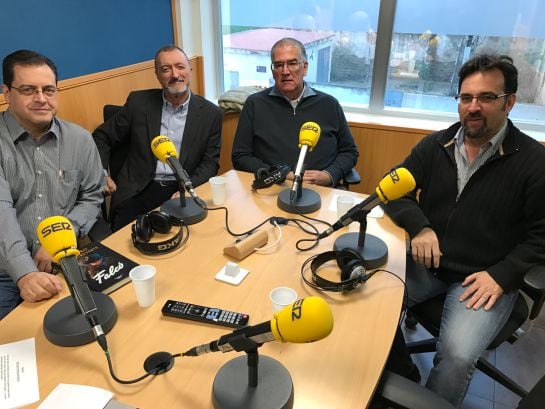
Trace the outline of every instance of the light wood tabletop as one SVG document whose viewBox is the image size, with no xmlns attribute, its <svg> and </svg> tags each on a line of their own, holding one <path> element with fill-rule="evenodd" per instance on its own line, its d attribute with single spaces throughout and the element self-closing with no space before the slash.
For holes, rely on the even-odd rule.
<svg viewBox="0 0 545 409">
<path fill-rule="evenodd" d="M 162 316 L 161 309 L 167 298 L 202 305 L 249 313 L 251 326 L 273 318 L 269 293 L 274 287 L 283 286 L 294 288 L 300 298 L 312 295 L 322 296 L 332 309 L 335 327 L 328 337 L 314 343 L 302 344 L 270 342 L 259 348 L 259 354 L 273 357 L 284 365 L 291 375 L 294 387 L 294 407 L 300 409 L 365 408 L 375 388 L 386 360 L 399 318 L 403 296 L 403 284 L 389 273 L 379 272 L 355 290 L 347 293 L 320 292 L 307 286 L 301 279 L 301 265 L 311 256 L 332 249 L 335 237 L 350 231 L 347 227 L 322 240 L 316 248 L 305 252 L 298 251 L 295 246 L 297 240 L 311 237 L 292 225 L 282 226 L 282 238 L 279 245 L 263 254 L 255 253 L 238 262 L 224 255 L 223 248 L 236 240 L 226 231 L 224 210 L 209 211 L 204 221 L 189 227 L 190 236 L 186 245 L 173 253 L 159 256 L 145 256 L 132 246 L 129 225 L 106 239 L 103 243 L 141 264 L 153 264 L 157 269 L 156 302 L 149 308 L 138 307 L 131 283 L 111 294 L 118 311 L 118 321 L 107 337 L 114 368 L 118 377 L 124 379 L 136 378 L 144 373 L 143 362 L 151 354 L 158 351 L 180 353 L 194 346 L 210 342 L 230 332 L 228 328 Z M 35 337 L 40 394 L 41 401 L 61 382 L 96 386 L 112 391 L 116 399 L 143 409 L 164 408 L 212 408 L 211 394 L 214 377 L 223 364 L 243 354 L 238 352 L 212 353 L 197 357 L 176 358 L 172 370 L 133 385 L 119 385 L 110 376 L 105 355 L 96 343 L 78 347 L 61 347 L 51 344 L 44 336 L 42 326 L 43 316 L 51 305 L 69 293 L 65 288 L 63 294 L 45 302 L 22 304 L 0 322 L 0 344 Z M 250 188 L 254 175 L 229 170 L 225 175 L 227 179 L 227 202 L 229 227 L 235 232 L 244 232 L 271 216 L 302 218 L 282 211 L 276 205 L 277 193 L 291 185 L 286 183 L 253 192 Z M 387 243 L 389 251 L 388 260 L 384 268 L 404 279 L 405 263 L 405 233 L 386 217 L 368 220 L 367 231 L 379 237 Z M 239 286 L 234 286 L 215 280 L 215 275 L 230 260 L 251 271 Z M 320 193 L 322 201 L 321 210 L 309 215 L 332 222 L 337 220 L 336 212 L 329 210 L 331 200 L 342 191 L 314 186 L 305 186 Z M 195 190 L 213 208 L 210 189 L 208 182 Z M 331 267 L 323 269 L 325 277 L 339 281 L 339 269 Z M 269 231 L 269 244 L 279 234 L 269 222 L 261 228 Z M 169 235 L 156 234 L 154 240 L 163 239 Z M 319 232 L 325 230 L 327 226 L 317 224 Z M 357 223 L 352 223 L 350 230 L 357 231 Z M 357 193 L 341 192 L 359 197 Z"/>
</svg>

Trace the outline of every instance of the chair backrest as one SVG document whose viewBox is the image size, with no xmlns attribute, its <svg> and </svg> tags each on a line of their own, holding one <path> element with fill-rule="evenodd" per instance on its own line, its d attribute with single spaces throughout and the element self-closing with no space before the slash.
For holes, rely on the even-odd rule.
<svg viewBox="0 0 545 409">
<path fill-rule="evenodd" d="M 125 145 L 114 148 L 110 153 L 109 170 L 110 176 L 115 180 L 126 158 L 130 148 L 130 145 Z M 117 112 L 118 112 L 124 107 L 117 105 L 104 105 L 103 110 L 103 118 L 105 122 L 113 118 Z"/>
</svg>

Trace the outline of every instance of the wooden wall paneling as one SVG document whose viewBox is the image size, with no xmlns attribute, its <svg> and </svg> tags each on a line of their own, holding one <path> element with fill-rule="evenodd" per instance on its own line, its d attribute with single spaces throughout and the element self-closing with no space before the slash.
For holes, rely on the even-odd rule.
<svg viewBox="0 0 545 409">
<path fill-rule="evenodd" d="M 405 128 L 397 128 L 372 124 L 348 123 L 360 152 L 360 156 L 356 165 L 356 169 L 360 175 L 362 180 L 360 184 L 350 187 L 354 191 L 369 194 L 373 192 L 380 181 L 388 170 L 403 160 L 410 150 L 422 137 L 430 132 L 426 130 L 416 130 Z M 225 113 L 223 118 L 222 143 L 219 174 L 232 169 L 231 152 L 239 116 L 239 113 Z"/>
<path fill-rule="evenodd" d="M 225 173 L 227 171 L 233 168 L 231 157 L 232 149 L 233 144 L 239 117 L 239 113 L 228 112 L 223 114 L 222 135 L 222 145 L 220 157 L 220 163 L 219 174 Z"/>
<path fill-rule="evenodd" d="M 406 157 L 412 148 L 421 138 L 430 133 L 428 130 L 416 130 L 412 129 L 391 127 L 371 124 L 349 123 L 350 128 L 360 153 L 356 168 L 362 180 L 360 184 L 350 188 L 353 190 L 362 193 L 368 194 L 372 193 L 386 172 L 399 163 Z"/>
</svg>

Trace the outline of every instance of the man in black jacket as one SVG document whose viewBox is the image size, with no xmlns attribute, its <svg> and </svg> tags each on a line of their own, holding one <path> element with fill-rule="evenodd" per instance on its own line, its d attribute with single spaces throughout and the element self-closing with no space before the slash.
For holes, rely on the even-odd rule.
<svg viewBox="0 0 545 409">
<path fill-rule="evenodd" d="M 416 146 L 402 164 L 414 175 L 417 187 L 414 192 L 384 207 L 394 221 L 406 229 L 410 237 L 412 257 L 408 258 L 407 281 L 410 306 L 446 292 L 446 298 L 436 356 L 426 386 L 444 397 L 457 407 L 462 403 L 478 358 L 504 324 L 509 316 L 524 276 L 530 267 L 545 262 L 545 147 L 515 127 L 507 117 L 516 100 L 518 73 L 510 57 L 482 55 L 465 62 L 459 73 L 459 94 L 457 98 L 460 121 L 449 128 L 429 135 Z"/>
<path fill-rule="evenodd" d="M 303 179 L 304 183 L 328 186 L 335 186 L 356 164 L 359 154 L 341 107 L 337 100 L 331 96 L 310 87 L 304 80 L 308 67 L 306 50 L 301 42 L 292 38 L 283 38 L 275 43 L 271 50 L 271 68 L 275 83 L 272 87 L 252 95 L 245 101 L 236 132 L 232 152 L 232 160 L 235 169 L 254 173 L 260 169 L 282 164 L 290 166 L 292 171 L 286 177 L 291 181 L 300 154 L 299 137 L 301 126 L 307 122 L 316 122 L 321 128 L 321 135 L 313 150 L 307 154 Z"/>
<path fill-rule="evenodd" d="M 172 172 L 169 167 L 155 158 L 150 147 L 151 140 L 158 135 L 165 135 L 173 141 L 179 154 L 181 164 L 190 176 L 194 186 L 200 185 L 216 174 L 219 167 L 219 160 L 221 140 L 221 110 L 215 105 L 190 91 L 191 75 L 191 67 L 184 51 L 176 46 L 165 46 L 158 51 L 155 57 L 155 73 L 163 89 L 155 89 L 131 92 L 121 110 L 94 131 L 93 136 L 99 151 L 104 169 L 108 171 L 112 150 L 125 149 L 127 153 L 121 157 L 123 164 L 116 164 L 119 169 L 117 174 L 107 174 L 105 194 L 112 194 L 110 206 L 110 222 L 114 231 L 129 223 L 139 215 L 144 214 L 157 207 L 167 200 L 178 195 L 178 185 Z"/>
</svg>

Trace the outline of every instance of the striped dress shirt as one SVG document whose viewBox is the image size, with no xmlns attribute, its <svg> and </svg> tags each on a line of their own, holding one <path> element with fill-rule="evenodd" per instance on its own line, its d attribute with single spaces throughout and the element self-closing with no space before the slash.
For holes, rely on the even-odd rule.
<svg viewBox="0 0 545 409">
<path fill-rule="evenodd" d="M 78 126 L 55 118 L 48 132 L 43 135 L 38 142 L 22 128 L 8 110 L 0 114 L 0 227 L 0 273 L 8 273 L 15 282 L 24 275 L 37 269 L 32 257 L 40 246 L 36 233 L 36 225 L 45 218 L 56 215 L 66 216 L 72 223 L 75 231 L 79 236 L 86 235 L 95 222 L 102 199 L 102 191 L 104 179 L 99 155 L 90 133 Z"/>
<path fill-rule="evenodd" d="M 496 133 L 492 139 L 481 147 L 478 156 L 471 162 L 469 162 L 464 144 L 464 134 L 463 127 L 460 128 L 454 138 L 455 144 L 454 154 L 457 167 L 458 181 L 458 197 L 459 197 L 468 181 L 473 174 L 496 152 L 506 136 L 507 120 L 498 133 Z"/>
</svg>

